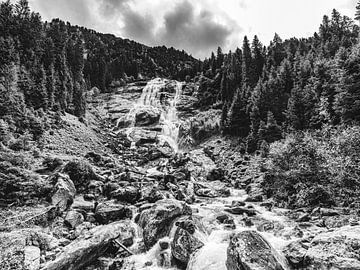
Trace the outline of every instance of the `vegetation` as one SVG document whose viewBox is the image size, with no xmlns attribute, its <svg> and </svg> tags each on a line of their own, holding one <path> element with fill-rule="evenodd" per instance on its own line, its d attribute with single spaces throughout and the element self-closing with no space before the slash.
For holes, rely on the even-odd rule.
<svg viewBox="0 0 360 270">
<path fill-rule="evenodd" d="M 359 197 L 360 183 L 359 179 L 360 171 L 359 163 L 360 159 L 360 126 L 345 128 L 342 126 L 337 128 L 325 128 L 321 131 L 305 132 L 300 132 L 288 135 L 284 140 L 273 143 L 270 147 L 267 167 L 268 171 L 263 187 L 266 192 L 268 197 L 272 197 L 279 203 L 287 207 L 298 207 L 322 205 L 331 205 L 350 206 L 355 205 Z"/>
<path fill-rule="evenodd" d="M 216 57 L 213 53 L 210 58 L 205 60 L 203 64 L 204 69 L 203 74 L 204 78 L 200 79 L 200 100 L 199 105 L 205 108 L 216 105 L 222 107 L 222 133 L 241 137 L 246 142 L 249 153 L 255 151 L 264 141 L 271 143 L 281 138 L 286 133 L 302 130 L 315 130 L 320 128 L 324 125 L 360 124 L 360 114 L 359 105 L 360 99 L 359 85 L 360 67 L 360 46 L 358 42 L 359 28 L 350 18 L 343 16 L 334 9 L 330 17 L 324 16 L 318 32 L 309 38 L 282 40 L 276 33 L 270 45 L 266 47 L 262 45 L 255 35 L 251 43 L 245 36 L 242 47 L 224 55 L 219 47 Z"/>
</svg>

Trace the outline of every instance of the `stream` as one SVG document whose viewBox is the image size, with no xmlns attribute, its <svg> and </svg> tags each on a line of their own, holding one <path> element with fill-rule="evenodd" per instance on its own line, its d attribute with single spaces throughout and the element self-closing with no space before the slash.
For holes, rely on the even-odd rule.
<svg viewBox="0 0 360 270">
<path fill-rule="evenodd" d="M 226 197 L 206 198 L 199 198 L 195 203 L 191 205 L 194 219 L 197 220 L 197 229 L 194 235 L 205 244 L 192 255 L 187 267 L 188 270 L 226 270 L 227 249 L 230 237 L 234 233 L 246 230 L 256 230 L 281 254 L 282 248 L 294 238 L 293 233 L 296 224 L 285 217 L 283 209 L 273 209 L 270 211 L 256 203 L 247 203 L 246 207 L 256 210 L 256 221 L 249 225 L 244 225 L 244 215 L 226 214 L 232 217 L 234 222 L 233 226 L 219 223 L 216 218 L 221 213 L 234 202 L 244 201 L 247 197 L 246 191 L 230 188 L 230 196 Z M 174 87 L 174 91 L 164 92 L 165 87 L 170 81 L 157 78 L 147 83 L 139 99 L 133 106 L 128 115 L 128 119 L 133 122 L 128 129 L 127 134 L 131 134 L 132 130 L 136 128 L 135 119 L 137 113 L 145 108 L 151 111 L 159 112 L 160 116 L 159 123 L 161 127 L 161 131 L 159 135 L 160 139 L 167 142 L 176 152 L 181 152 L 177 145 L 178 140 L 179 128 L 182 120 L 177 117 L 176 105 L 181 96 L 182 83 L 171 81 Z M 166 254 L 164 263 L 164 251 L 161 250 L 159 242 L 166 242 L 170 243 L 174 235 L 176 228 L 174 224 L 169 235 L 162 239 L 147 252 L 142 252 L 140 246 L 142 235 L 141 228 L 137 226 L 137 238 L 130 250 L 135 254 L 127 258 L 122 269 L 145 269 L 149 270 L 166 269 L 179 269 L 171 266 L 171 254 Z M 288 269 L 286 259 L 281 255 L 278 261 L 282 262 L 284 269 Z M 268 230 L 263 228 L 261 224 L 269 224 L 275 228 Z M 193 176 L 190 181 L 196 182 Z M 163 100 L 163 95 L 167 95 L 165 100 Z M 206 183 L 211 186 L 212 182 Z"/>
</svg>

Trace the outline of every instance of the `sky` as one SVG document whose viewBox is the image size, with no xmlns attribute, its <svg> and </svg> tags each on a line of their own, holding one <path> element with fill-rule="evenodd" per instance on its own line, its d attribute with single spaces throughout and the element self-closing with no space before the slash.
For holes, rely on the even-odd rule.
<svg viewBox="0 0 360 270">
<path fill-rule="evenodd" d="M 33 10 L 39 12 L 44 20 L 49 20 L 57 18 L 105 33 L 111 33 L 123 38 L 128 38 L 150 46 L 161 45 L 183 49 L 195 57 L 202 59 L 209 56 L 212 51 L 216 51 L 219 45 L 225 52 L 241 47 L 243 38 L 246 34 L 250 40 L 257 35 L 264 45 L 268 45 L 276 32 L 284 39 L 292 37 L 308 37 L 318 30 L 324 14 L 330 15 L 334 7 L 343 14 L 353 18 L 357 0 L 195 0 L 79 0 L 29 0 L 30 5 Z"/>
</svg>

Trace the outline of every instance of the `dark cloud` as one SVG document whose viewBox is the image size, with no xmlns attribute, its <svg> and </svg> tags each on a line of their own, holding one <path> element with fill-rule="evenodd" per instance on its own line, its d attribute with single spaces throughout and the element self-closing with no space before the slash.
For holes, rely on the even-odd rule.
<svg viewBox="0 0 360 270">
<path fill-rule="evenodd" d="M 142 42 L 146 44 L 153 44 L 154 40 L 153 30 L 155 25 L 153 18 L 148 14 L 143 15 L 134 11 L 130 9 L 123 12 L 123 21 L 124 25 L 123 31 L 126 36 L 131 38 L 137 41 Z"/>
<path fill-rule="evenodd" d="M 102 15 L 107 16 L 111 16 L 109 17 L 115 16 L 121 14 L 124 10 L 128 10 L 129 8 L 126 4 L 132 0 L 100 0 L 101 4 L 100 5 L 100 11 Z"/>
<path fill-rule="evenodd" d="M 30 0 L 34 8 L 42 14 L 47 19 L 59 17 L 72 23 L 85 26 L 103 32 L 111 32 L 125 38 L 133 39 L 148 45 L 161 45 L 172 46 L 179 49 L 183 49 L 197 57 L 203 57 L 208 56 L 211 50 L 216 50 L 217 46 L 224 46 L 228 44 L 232 33 L 239 30 L 232 21 L 224 15 L 218 15 L 224 24 L 218 22 L 214 11 L 204 8 L 196 10 L 193 4 L 187 0 L 180 0 L 174 5 L 168 5 L 164 0 L 164 8 L 170 8 L 163 18 L 159 18 L 157 14 L 148 13 L 135 9 L 139 0 Z"/>
<path fill-rule="evenodd" d="M 224 46 L 226 43 L 228 38 L 234 30 L 230 27 L 221 24 L 215 21 L 215 16 L 210 10 L 202 10 L 199 14 L 195 14 L 194 6 L 186 0 L 175 6 L 175 8 L 164 16 L 164 25 L 157 34 L 157 40 L 163 42 L 169 46 L 175 46 L 173 47 L 184 49 L 194 54 L 203 56 L 209 52 L 209 50 L 216 49 L 217 46 Z"/>
</svg>

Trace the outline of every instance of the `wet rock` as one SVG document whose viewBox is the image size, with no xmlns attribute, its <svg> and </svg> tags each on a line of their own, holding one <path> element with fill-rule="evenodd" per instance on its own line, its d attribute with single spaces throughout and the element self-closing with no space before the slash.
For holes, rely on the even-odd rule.
<svg viewBox="0 0 360 270">
<path fill-rule="evenodd" d="M 359 251 L 360 249 L 360 226 L 346 227 L 348 226 L 331 231 L 318 234 L 311 242 L 310 246 L 305 255 L 304 264 L 310 269 L 339 269 L 343 270 L 360 269 Z"/>
<path fill-rule="evenodd" d="M 285 262 L 281 262 L 280 256 L 275 250 L 258 232 L 254 231 L 244 231 L 234 235 L 231 239 L 227 251 L 227 259 L 226 264 L 228 270 L 241 270 L 239 269 L 248 270 L 283 270 L 288 269 Z"/>
<path fill-rule="evenodd" d="M 241 215 L 245 214 L 249 216 L 255 216 L 257 214 L 255 210 L 250 208 L 242 207 L 238 206 L 240 207 L 233 207 L 225 208 L 224 210 L 229 213 L 237 215 Z"/>
<path fill-rule="evenodd" d="M 156 202 L 152 207 L 141 212 L 139 218 L 138 222 L 139 226 L 143 229 L 143 236 L 145 245 L 148 249 L 155 245 L 157 241 L 161 238 L 166 236 L 171 228 L 172 224 L 176 218 L 184 215 L 188 215 L 192 212 L 190 207 L 184 203 L 176 200 L 165 199 Z"/>
<path fill-rule="evenodd" d="M 132 141 L 135 142 L 135 145 L 138 146 L 145 144 L 158 142 L 158 133 L 154 131 L 136 128 L 129 135 Z"/>
<path fill-rule="evenodd" d="M 170 245 L 168 241 L 159 241 L 160 248 L 163 250 L 164 250 L 168 249 Z"/>
<path fill-rule="evenodd" d="M 191 254 L 200 248 L 204 245 L 201 241 L 192 235 L 189 231 L 184 229 L 180 227 L 178 227 L 175 233 L 174 239 L 173 240 L 171 244 L 173 257 L 182 263 L 186 265 L 189 261 Z"/>
<path fill-rule="evenodd" d="M 111 202 L 107 202 L 105 203 L 100 203 L 96 208 L 95 213 L 95 217 L 98 222 L 102 224 L 106 224 L 115 221 L 132 217 L 132 212 L 130 208 L 121 204 L 119 204 Z"/>
<path fill-rule="evenodd" d="M 224 224 L 229 228 L 231 229 L 235 229 L 236 228 L 234 220 L 231 216 L 225 213 L 221 213 L 216 216 L 216 219 L 219 223 Z"/>
<path fill-rule="evenodd" d="M 166 198 L 166 197 L 163 192 L 160 191 L 158 186 L 154 185 L 150 185 L 152 186 L 147 186 L 143 188 L 142 193 L 143 199 L 148 201 L 150 203 L 155 203 L 155 202 Z"/>
<path fill-rule="evenodd" d="M 134 237 L 134 229 L 129 221 L 122 221 L 107 225 L 99 226 L 92 229 L 85 235 L 77 239 L 70 244 L 66 246 L 62 252 L 56 256 L 56 259 L 47 263 L 41 270 L 76 270 L 81 269 L 86 265 L 94 261 L 105 253 L 112 241 L 115 239 L 121 243 L 129 239 Z"/>
<path fill-rule="evenodd" d="M 220 168 L 215 168 L 211 170 L 210 170 L 208 174 L 207 175 L 207 180 L 210 181 L 215 181 L 217 180 L 222 181 L 224 180 L 225 174 L 224 170 Z"/>
<path fill-rule="evenodd" d="M 291 266 L 295 268 L 299 268 L 304 267 L 304 258 L 308 249 L 310 245 L 310 239 L 306 238 L 304 239 L 297 240 L 293 242 L 292 242 L 286 246 L 285 246 L 283 250 L 282 250 L 284 254 Z"/>
<path fill-rule="evenodd" d="M 72 181 L 67 175 L 58 173 L 52 177 L 56 178 L 56 183 L 54 187 L 54 191 L 52 197 L 51 196 L 51 201 L 53 205 L 57 206 L 60 211 L 65 211 L 72 203 L 73 202 L 76 191 L 74 183 Z"/>
<path fill-rule="evenodd" d="M 137 110 L 135 117 L 135 125 L 138 126 L 147 126 L 158 123 L 160 118 L 160 112 L 157 108 L 150 106 L 143 106 Z"/>
<path fill-rule="evenodd" d="M 110 197 L 115 199 L 121 202 L 125 202 L 133 204 L 137 202 L 140 198 L 141 197 L 141 193 L 139 189 L 135 187 L 130 186 L 128 187 L 122 188 L 118 188 L 118 189 L 112 192 L 111 191 Z"/>
<path fill-rule="evenodd" d="M 65 219 L 64 220 L 65 225 L 69 226 L 71 228 L 75 228 L 79 225 L 84 221 L 84 216 L 80 213 L 79 212 L 74 210 L 70 210 L 66 215 Z"/>
<path fill-rule="evenodd" d="M 35 246 L 26 246 L 24 250 L 24 270 L 36 270 L 40 269 L 40 248 Z"/>
</svg>

